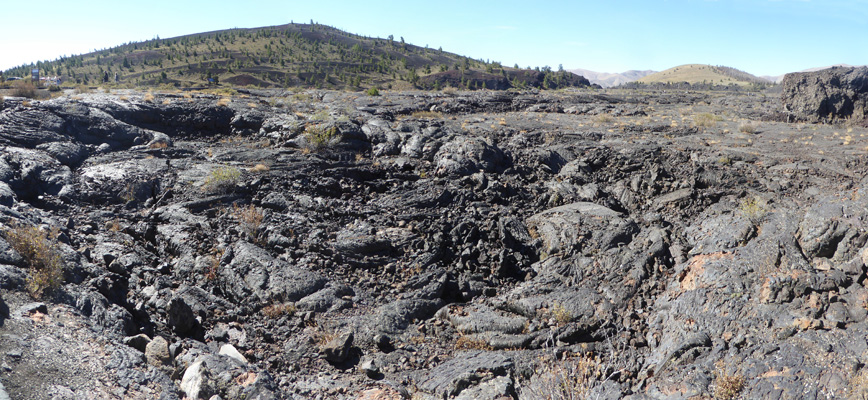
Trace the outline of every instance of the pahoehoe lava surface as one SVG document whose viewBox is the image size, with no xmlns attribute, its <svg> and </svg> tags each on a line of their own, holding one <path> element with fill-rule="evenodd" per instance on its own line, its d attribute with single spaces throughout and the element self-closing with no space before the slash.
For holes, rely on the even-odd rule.
<svg viewBox="0 0 868 400">
<path fill-rule="evenodd" d="M 754 92 L 559 91 L 555 92 L 394 92 L 375 97 L 346 92 L 308 91 L 303 97 L 280 91 L 248 91 L 229 99 L 201 93 L 93 93 L 36 102 L 8 97 L 0 110 L 0 219 L 4 232 L 21 225 L 50 231 L 63 263 L 64 284 L 34 300 L 25 288 L 34 268 L 0 235 L 0 392 L 13 398 L 204 399 L 544 398 L 565 386 L 588 398 L 674 399 L 724 395 L 726 387 L 745 398 L 835 398 L 862 394 L 866 351 L 868 182 L 864 178 L 867 129 L 856 126 L 781 123 L 781 98 Z"/>
</svg>

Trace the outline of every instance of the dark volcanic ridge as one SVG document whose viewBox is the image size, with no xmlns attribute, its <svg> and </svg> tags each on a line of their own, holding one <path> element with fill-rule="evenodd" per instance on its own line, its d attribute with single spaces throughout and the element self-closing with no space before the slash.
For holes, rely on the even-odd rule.
<svg viewBox="0 0 868 400">
<path fill-rule="evenodd" d="M 786 86 L 783 98 L 760 93 L 667 91 L 455 92 L 386 92 L 376 97 L 336 91 L 243 91 L 231 97 L 198 93 L 118 91 L 67 96 L 45 101 L 5 98 L 0 111 L 0 397 L 139 399 L 400 399 L 685 398 L 839 398 L 864 395 L 868 243 L 868 182 L 865 178 L 866 130 L 855 115 L 838 115 L 833 124 L 786 123 L 813 118 L 796 105 L 810 105 L 810 92 L 862 93 L 836 84 L 842 76 L 809 75 L 792 78 L 807 86 Z M 841 71 L 854 78 L 866 70 Z"/>
</svg>

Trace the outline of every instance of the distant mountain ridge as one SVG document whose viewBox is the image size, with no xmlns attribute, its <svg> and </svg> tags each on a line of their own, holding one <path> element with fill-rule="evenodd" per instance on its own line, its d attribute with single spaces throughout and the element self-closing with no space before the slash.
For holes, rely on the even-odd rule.
<svg viewBox="0 0 868 400">
<path fill-rule="evenodd" d="M 592 83 L 597 84 L 605 88 L 617 86 L 626 83 L 635 81 L 641 78 L 654 73 L 658 71 L 648 70 L 631 70 L 620 73 L 599 72 L 579 68 L 567 70 L 570 72 L 584 77 Z"/>
<path fill-rule="evenodd" d="M 744 71 L 729 67 L 700 64 L 688 64 L 675 67 L 643 77 L 635 82 L 642 84 L 670 84 L 687 83 L 693 85 L 697 84 L 726 86 L 731 85 L 746 86 L 758 84 L 771 84 L 772 81 L 755 76 Z"/>
</svg>

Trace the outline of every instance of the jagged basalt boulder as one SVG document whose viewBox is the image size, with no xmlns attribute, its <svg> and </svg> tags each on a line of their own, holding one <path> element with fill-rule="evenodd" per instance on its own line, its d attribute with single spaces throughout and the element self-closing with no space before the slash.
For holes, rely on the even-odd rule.
<svg viewBox="0 0 868 400">
<path fill-rule="evenodd" d="M 793 73 L 785 75 L 782 83 L 783 89 L 782 97 L 784 110 L 796 120 L 815 122 L 852 118 L 858 121 L 863 121 L 868 115 L 868 67 L 846 68 L 835 67 L 815 72 Z"/>
</svg>

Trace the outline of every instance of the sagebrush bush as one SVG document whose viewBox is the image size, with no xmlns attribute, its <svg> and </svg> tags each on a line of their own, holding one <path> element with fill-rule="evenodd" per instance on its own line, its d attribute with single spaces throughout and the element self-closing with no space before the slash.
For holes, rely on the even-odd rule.
<svg viewBox="0 0 868 400">
<path fill-rule="evenodd" d="M 56 239 L 59 233 L 56 229 L 48 231 L 43 230 L 35 226 L 21 225 L 13 226 L 5 230 L 4 237 L 13 249 L 20 254 L 25 261 L 29 269 L 27 284 L 27 289 L 32 296 L 37 298 L 48 292 L 55 290 L 63 283 L 63 270 L 61 253 L 57 246 Z"/>
<path fill-rule="evenodd" d="M 711 128 L 716 126 L 717 122 L 722 120 L 722 118 L 713 114 L 709 113 L 701 113 L 693 116 L 694 125 L 698 127 Z"/>
<path fill-rule="evenodd" d="M 307 149 L 313 151 L 319 151 L 333 144 L 338 139 L 337 130 L 335 127 L 327 127 L 319 125 L 308 125 L 305 129 L 304 135 L 305 135 L 307 145 Z"/>
<path fill-rule="evenodd" d="M 228 193 L 234 191 L 241 177 L 241 172 L 238 168 L 232 167 L 221 167 L 212 170 L 206 179 L 203 185 L 203 190 L 207 193 Z"/>
<path fill-rule="evenodd" d="M 739 131 L 743 133 L 752 134 L 756 133 L 757 129 L 756 130 L 756 126 L 750 123 L 744 123 L 739 126 Z"/>
<path fill-rule="evenodd" d="M 13 86 L 11 94 L 15 97 L 23 97 L 33 99 L 38 99 L 38 94 L 37 90 L 35 86 L 29 83 L 21 82 L 16 82 Z"/>
<path fill-rule="evenodd" d="M 759 223 L 762 218 L 769 212 L 767 202 L 763 199 L 756 196 L 741 199 L 738 209 L 741 214 L 755 224 Z"/>
<path fill-rule="evenodd" d="M 611 115 L 607 114 L 600 114 L 594 117 L 594 121 L 601 124 L 606 124 L 611 123 L 615 120 L 614 119 Z"/>
<path fill-rule="evenodd" d="M 370 96 L 379 96 L 380 94 L 378 88 L 374 87 L 370 87 L 372 88 L 368 89 L 367 94 Z"/>
</svg>

